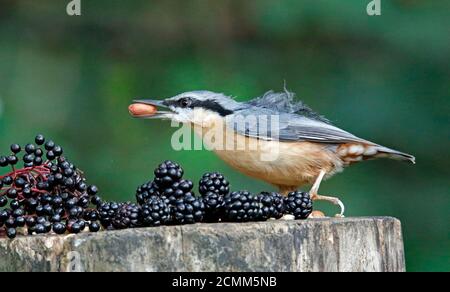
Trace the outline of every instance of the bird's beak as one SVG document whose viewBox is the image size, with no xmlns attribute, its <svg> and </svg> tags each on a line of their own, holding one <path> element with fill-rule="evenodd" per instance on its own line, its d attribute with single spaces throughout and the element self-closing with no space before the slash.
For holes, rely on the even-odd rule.
<svg viewBox="0 0 450 292">
<path fill-rule="evenodd" d="M 159 107 L 163 107 L 167 108 L 164 104 L 164 100 L 160 100 L 144 99 L 136 99 L 138 100 L 133 100 L 134 103 L 137 103 L 151 105 Z"/>
<path fill-rule="evenodd" d="M 146 115 L 141 115 L 135 117 L 139 118 L 152 119 L 161 118 L 159 119 L 170 118 L 174 113 L 171 111 L 162 111 L 158 108 L 163 108 L 168 109 L 168 107 L 164 104 L 164 100 L 141 99 L 140 99 L 136 99 L 138 100 L 133 100 L 133 103 L 140 104 L 150 105 L 156 107 L 157 111 L 154 113 Z"/>
</svg>

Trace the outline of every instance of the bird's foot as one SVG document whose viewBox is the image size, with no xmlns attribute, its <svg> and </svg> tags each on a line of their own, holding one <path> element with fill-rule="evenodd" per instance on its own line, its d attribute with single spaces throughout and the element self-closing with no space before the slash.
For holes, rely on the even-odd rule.
<svg viewBox="0 0 450 292">
<path fill-rule="evenodd" d="M 309 219 L 327 218 L 327 216 L 321 211 L 316 210 L 312 212 L 308 218 Z"/>
<path fill-rule="evenodd" d="M 331 203 L 340 207 L 340 213 L 335 215 L 335 217 L 340 218 L 344 218 L 345 208 L 344 203 L 343 205 L 342 201 L 335 197 L 325 196 L 320 195 L 316 194 L 311 194 L 311 199 L 314 201 L 326 201 Z"/>
<path fill-rule="evenodd" d="M 343 203 L 337 198 L 336 197 L 324 196 L 318 194 L 319 189 L 320 185 L 326 174 L 326 173 L 323 169 L 318 176 L 312 187 L 310 191 L 310 196 L 313 201 L 321 200 L 324 201 L 330 202 L 335 205 L 339 206 L 341 210 L 340 214 L 337 214 L 336 217 L 342 218 L 344 217 L 345 207 Z"/>
</svg>

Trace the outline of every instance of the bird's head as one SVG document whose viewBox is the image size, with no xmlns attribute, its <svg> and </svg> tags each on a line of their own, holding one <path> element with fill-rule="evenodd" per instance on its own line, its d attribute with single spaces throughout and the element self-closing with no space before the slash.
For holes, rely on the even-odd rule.
<svg viewBox="0 0 450 292">
<path fill-rule="evenodd" d="M 190 91 L 162 100 L 135 100 L 136 103 L 140 103 L 157 106 L 159 108 L 169 109 L 165 111 L 157 111 L 155 115 L 145 117 L 148 118 L 153 118 L 168 119 L 183 123 L 191 123 L 198 124 L 203 123 L 205 119 L 220 118 L 232 114 L 241 107 L 242 104 L 223 94 L 207 91 Z"/>
</svg>

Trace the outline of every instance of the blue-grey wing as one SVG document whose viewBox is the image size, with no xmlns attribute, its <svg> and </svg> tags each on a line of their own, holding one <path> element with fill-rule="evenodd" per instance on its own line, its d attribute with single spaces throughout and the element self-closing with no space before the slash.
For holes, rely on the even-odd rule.
<svg viewBox="0 0 450 292">
<path fill-rule="evenodd" d="M 357 142 L 367 143 L 367 141 L 328 123 L 295 114 L 279 113 L 269 110 L 258 110 L 255 116 L 255 109 L 246 109 L 227 117 L 227 126 L 234 129 L 238 133 L 250 137 L 267 140 L 288 141 L 294 142 L 307 141 L 312 142 L 332 144 L 337 144 Z"/>
</svg>

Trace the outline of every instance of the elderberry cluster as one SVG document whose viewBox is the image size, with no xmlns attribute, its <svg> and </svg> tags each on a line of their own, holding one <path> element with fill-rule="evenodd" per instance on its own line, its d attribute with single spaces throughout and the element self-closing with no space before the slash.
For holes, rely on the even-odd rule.
<svg viewBox="0 0 450 292">
<path fill-rule="evenodd" d="M 46 140 L 43 135 L 37 135 L 33 144 L 29 143 L 23 147 L 18 144 L 12 144 L 10 148 L 11 154 L 4 156 L 0 156 L 0 169 L 4 169 L 7 173 L 0 176 L 0 235 L 5 234 L 12 239 L 19 233 L 32 235 L 53 232 L 57 234 L 72 233 L 78 233 L 88 228 L 95 232 L 100 230 L 99 218 L 97 210 L 89 207 L 101 204 L 96 185 L 87 185 L 83 172 L 63 156 L 63 148 L 51 140 Z"/>
</svg>

